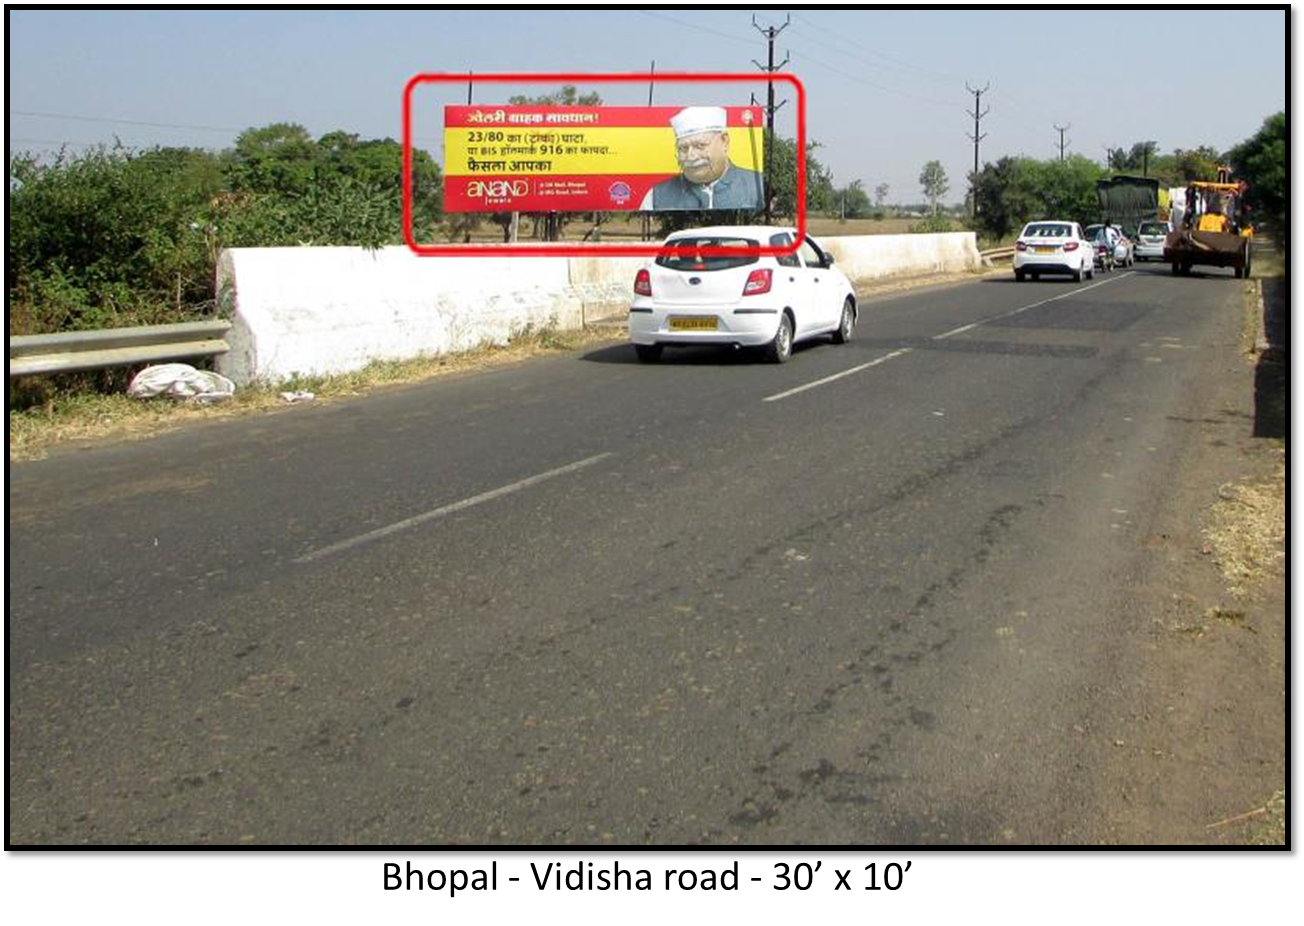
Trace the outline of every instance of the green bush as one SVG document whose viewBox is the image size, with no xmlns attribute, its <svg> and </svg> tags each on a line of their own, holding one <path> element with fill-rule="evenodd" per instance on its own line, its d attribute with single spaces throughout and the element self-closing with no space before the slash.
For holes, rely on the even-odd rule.
<svg viewBox="0 0 1304 926">
<path fill-rule="evenodd" d="M 917 234 L 934 234 L 950 232 L 954 230 L 952 220 L 947 216 L 940 214 L 935 214 L 926 217 L 920 221 L 910 226 L 910 232 Z"/>
<path fill-rule="evenodd" d="M 391 139 L 365 141 L 338 131 L 314 141 L 301 126 L 277 124 L 241 133 L 233 151 L 220 153 L 180 148 L 155 148 L 142 151 L 100 147 L 74 157 L 64 153 L 47 162 L 26 154 L 10 155 L 7 266 L 10 335 L 184 321 L 213 314 L 218 308 L 214 284 L 221 248 L 311 245 L 354 245 L 372 248 L 402 243 L 402 147 Z M 413 226 L 429 229 L 441 218 L 442 183 L 438 167 L 427 153 L 417 151 L 413 163 Z"/>
</svg>

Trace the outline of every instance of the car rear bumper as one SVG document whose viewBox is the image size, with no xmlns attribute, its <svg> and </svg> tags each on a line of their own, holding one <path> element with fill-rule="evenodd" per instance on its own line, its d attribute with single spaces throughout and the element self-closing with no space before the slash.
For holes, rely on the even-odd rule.
<svg viewBox="0 0 1304 926">
<path fill-rule="evenodd" d="M 629 330 L 631 342 L 635 344 L 700 344 L 760 346 L 770 343 L 776 334 L 780 313 L 780 309 L 751 307 L 744 309 L 722 307 L 717 310 L 689 309 L 674 311 L 659 308 L 652 311 L 634 306 L 629 312 Z M 714 321 L 714 330 L 677 330 L 674 325 L 675 319 L 690 319 L 696 321 Z"/>
<path fill-rule="evenodd" d="M 1053 255 L 1040 255 L 1020 253 L 1016 253 L 1012 263 L 1015 270 L 1043 273 L 1059 273 L 1068 274 L 1078 272 L 1081 268 L 1081 261 L 1078 257 L 1061 254 Z"/>
</svg>

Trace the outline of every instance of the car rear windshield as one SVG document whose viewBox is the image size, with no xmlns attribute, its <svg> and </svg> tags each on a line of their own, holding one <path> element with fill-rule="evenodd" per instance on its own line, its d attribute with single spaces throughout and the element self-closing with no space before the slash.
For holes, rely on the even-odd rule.
<svg viewBox="0 0 1304 926">
<path fill-rule="evenodd" d="M 725 256 L 702 254 L 701 249 L 725 247 L 736 248 L 759 248 L 759 241 L 738 237 L 712 236 L 693 236 L 677 238 L 669 241 L 654 261 L 658 266 L 681 271 L 717 271 L 731 269 L 757 263 L 757 255 L 729 255 Z"/>
<path fill-rule="evenodd" d="M 1024 237 L 1069 237 L 1071 233 L 1071 229 L 1068 225 L 1058 224 L 1041 224 L 1037 225 L 1031 225 L 1026 228 L 1024 233 Z"/>
<path fill-rule="evenodd" d="M 1166 235 L 1168 231 L 1167 225 L 1160 223 L 1143 223 L 1140 227 L 1140 234 L 1157 235 Z"/>
</svg>

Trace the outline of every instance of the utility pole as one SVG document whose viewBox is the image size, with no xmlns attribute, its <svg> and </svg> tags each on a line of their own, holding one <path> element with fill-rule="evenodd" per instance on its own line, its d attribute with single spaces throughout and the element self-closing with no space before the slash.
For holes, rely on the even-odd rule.
<svg viewBox="0 0 1304 926">
<path fill-rule="evenodd" d="M 651 61 L 648 98 L 648 102 L 647 104 L 650 108 L 653 104 L 653 93 L 655 73 L 655 60 Z"/>
<path fill-rule="evenodd" d="M 767 125 L 764 172 L 765 182 L 764 220 L 767 225 L 771 223 L 773 194 L 770 179 L 772 167 L 773 140 L 774 134 L 774 114 L 784 103 L 775 104 L 774 84 L 772 78 L 768 82 L 768 89 L 766 113 Z M 780 33 L 790 25 L 790 14 L 787 18 L 783 26 L 762 28 L 757 24 L 753 15 L 752 26 L 766 36 L 768 43 L 768 65 L 762 65 L 753 58 L 753 63 L 762 70 L 771 74 L 785 66 L 790 61 L 790 55 L 786 55 L 783 61 L 776 65 L 774 49 L 775 40 Z"/>
<path fill-rule="evenodd" d="M 467 103 L 468 106 L 472 105 L 473 79 L 473 71 L 468 71 L 468 78 Z"/>
<path fill-rule="evenodd" d="M 977 177 L 979 169 L 979 143 L 986 137 L 986 133 L 980 133 L 980 121 L 990 110 L 990 106 L 985 110 L 980 110 L 981 95 L 990 89 L 990 83 L 980 90 L 972 88 L 966 81 L 966 90 L 975 96 L 974 110 L 970 114 L 974 120 L 974 131 L 969 137 L 974 143 L 974 164 L 971 185 L 971 208 L 973 217 L 976 217 L 977 208 L 976 193 L 973 184 Z"/>
<path fill-rule="evenodd" d="M 1063 127 L 1054 124 L 1054 128 L 1059 132 L 1060 136 L 1059 148 L 1060 150 L 1060 161 L 1063 162 L 1065 158 L 1065 151 L 1066 143 L 1064 137 L 1064 133 L 1071 127 L 1071 123 L 1067 126 Z"/>
</svg>

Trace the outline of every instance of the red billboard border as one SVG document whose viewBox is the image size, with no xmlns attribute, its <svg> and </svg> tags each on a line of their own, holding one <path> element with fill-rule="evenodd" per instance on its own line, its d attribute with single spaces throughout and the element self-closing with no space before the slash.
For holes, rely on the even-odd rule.
<svg viewBox="0 0 1304 926">
<path fill-rule="evenodd" d="M 790 247 L 706 247 L 701 252 L 710 256 L 786 256 L 795 253 L 806 232 L 806 177 L 805 88 L 794 74 L 777 72 L 762 77 L 755 73 L 689 73 L 685 72 L 635 73 L 508 72 L 482 74 L 422 73 L 413 76 L 405 85 L 402 102 L 403 236 L 409 248 L 420 256 L 655 256 L 660 250 L 660 243 L 643 243 L 632 245 L 566 244 L 534 245 L 423 245 L 416 242 L 413 230 L 411 102 L 414 91 L 423 84 L 461 84 L 466 81 L 495 84 L 514 83 L 582 84 L 587 83 L 642 83 L 650 80 L 667 83 L 756 83 L 758 79 L 790 84 L 794 88 L 797 105 L 796 147 L 797 199 L 796 229 L 799 235 Z"/>
</svg>

